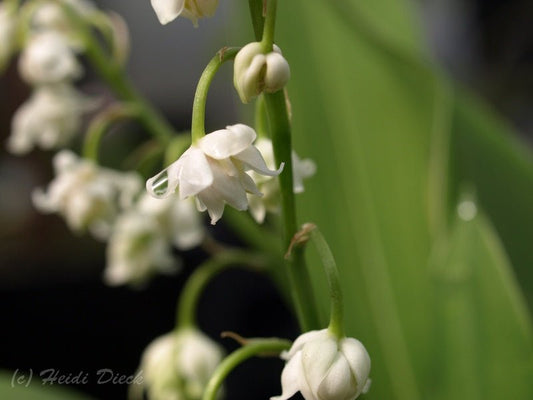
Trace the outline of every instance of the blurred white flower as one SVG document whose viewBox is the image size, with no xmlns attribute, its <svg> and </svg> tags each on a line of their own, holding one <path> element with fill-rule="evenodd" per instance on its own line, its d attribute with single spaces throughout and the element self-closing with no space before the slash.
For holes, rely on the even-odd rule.
<svg viewBox="0 0 533 400">
<path fill-rule="evenodd" d="M 64 35 L 55 31 L 46 31 L 31 36 L 19 59 L 19 70 L 22 78 L 32 85 L 51 84 L 75 80 L 81 76 L 83 72 L 82 66 L 78 61 L 75 54 L 75 49 Z"/>
<path fill-rule="evenodd" d="M 281 89 L 288 83 L 290 76 L 290 66 L 282 55 L 278 46 L 274 45 L 274 51 L 264 55 L 261 43 L 257 42 L 253 42 L 245 46 L 240 50 L 235 58 L 234 65 L 234 85 L 243 103 L 247 103 L 254 97 L 264 91 L 271 93 L 275 92 Z"/>
<path fill-rule="evenodd" d="M 114 222 L 119 212 L 131 206 L 142 188 L 142 182 L 136 173 L 123 173 L 99 167 L 90 161 L 82 159 L 70 151 L 64 150 L 55 155 L 53 162 L 56 176 L 49 185 L 46 192 L 41 189 L 36 189 L 33 194 L 32 199 L 37 209 L 46 213 L 58 213 L 64 217 L 70 228 L 76 231 L 90 230 L 93 235 L 99 239 L 106 239 L 109 235 Z"/>
<path fill-rule="evenodd" d="M 12 121 L 12 131 L 7 144 L 8 150 L 15 154 L 23 154 L 32 150 L 35 145 L 43 149 L 54 149 L 66 145 L 81 127 L 83 113 L 95 108 L 96 102 L 76 90 L 68 84 L 58 84 L 60 85 L 44 86 L 36 89 L 29 100 L 24 103 L 16 112 Z"/>
<path fill-rule="evenodd" d="M 142 214 L 155 218 L 162 228 L 171 242 L 180 250 L 188 250 L 199 245 L 203 240 L 205 235 L 205 231 L 203 227 L 201 217 L 195 206 L 194 201 L 192 198 L 182 200 L 171 197 L 167 197 L 162 199 L 156 198 L 144 192 L 138 202 L 136 209 Z"/>
<path fill-rule="evenodd" d="M 35 5 L 35 9 L 32 15 L 31 24 L 32 31 L 39 32 L 50 30 L 56 31 L 67 35 L 71 34 L 75 28 L 71 19 L 66 13 L 64 7 L 61 3 L 63 3 L 71 7 L 79 16 L 87 18 L 97 10 L 93 2 L 88 0 L 61 0 L 60 2 L 51 0 L 53 1 L 43 1 Z"/>
<path fill-rule="evenodd" d="M 181 15 L 192 20 L 195 26 L 197 26 L 197 20 L 200 18 L 213 16 L 218 5 L 218 0 L 151 0 L 151 3 L 161 24 L 166 24 L 172 21 Z"/>
<path fill-rule="evenodd" d="M 109 239 L 107 250 L 107 265 L 104 274 L 104 279 L 106 283 L 113 286 L 127 284 L 139 286 L 146 282 L 151 276 L 157 272 L 169 274 L 175 272 L 179 266 L 176 259 L 172 254 L 172 247 L 161 225 L 151 216 L 132 211 L 121 214 L 115 222 L 112 233 Z"/>
<path fill-rule="evenodd" d="M 161 336 L 152 342 L 146 349 L 143 355 L 139 369 L 143 371 L 144 384 L 141 390 L 145 390 L 151 400 L 200 400 L 204 390 L 212 374 L 223 359 L 224 352 L 220 346 L 197 329 L 187 328 Z M 137 398 L 143 398 L 137 387 L 133 387 L 132 394 Z"/>
<path fill-rule="evenodd" d="M 275 176 L 281 172 L 283 165 L 277 170 L 269 170 L 259 150 L 252 144 L 256 137 L 255 130 L 243 124 L 238 124 L 214 132 L 203 137 L 189 147 L 179 159 L 160 173 L 148 180 L 146 186 L 149 193 L 156 197 L 163 198 L 170 196 L 179 188 L 179 199 L 184 199 L 190 196 L 196 196 L 198 210 L 203 211 L 207 210 L 211 218 L 211 223 L 214 224 L 221 218 L 226 202 L 238 210 L 246 210 L 248 206 L 247 193 L 261 195 L 254 182 L 245 171 L 251 169 L 262 175 Z"/>
<path fill-rule="evenodd" d="M 280 189 L 278 179 L 274 177 L 261 175 L 252 171 L 250 175 L 263 195 L 262 197 L 254 196 L 248 196 L 250 212 L 258 224 L 263 222 L 267 211 L 273 213 L 279 213 L 280 209 Z M 293 179 L 293 189 L 294 193 L 302 193 L 304 190 L 303 179 L 310 177 L 316 172 L 316 165 L 311 159 L 300 159 L 298 155 L 293 150 L 292 155 Z M 254 144 L 263 156 L 267 166 L 274 169 L 275 163 L 272 143 L 270 139 L 263 138 L 259 138 Z"/>
<path fill-rule="evenodd" d="M 12 53 L 15 46 L 15 37 L 16 18 L 14 14 L 6 3 L 0 3 L 0 71 L 2 71 L 7 64 L 10 58 Z"/>
<path fill-rule="evenodd" d="M 283 395 L 271 398 L 271 400 L 287 400 L 299 391 L 306 400 L 352 400 L 357 398 L 360 394 L 368 391 L 370 384 L 369 376 L 371 364 L 370 358 L 365 348 L 361 342 L 353 338 L 345 338 L 338 340 L 326 329 L 316 331 L 312 331 L 302 334 L 297 338 L 288 352 L 284 352 L 281 357 L 287 361 L 283 370 L 281 379 Z"/>
</svg>

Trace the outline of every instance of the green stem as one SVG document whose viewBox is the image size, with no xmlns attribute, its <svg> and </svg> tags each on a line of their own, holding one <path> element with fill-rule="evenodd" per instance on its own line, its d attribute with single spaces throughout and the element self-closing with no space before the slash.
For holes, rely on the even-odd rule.
<svg viewBox="0 0 533 400">
<path fill-rule="evenodd" d="M 273 51 L 274 36 L 275 30 L 275 26 L 277 6 L 277 0 L 266 0 L 267 2 L 266 15 L 264 23 L 263 33 L 261 43 L 262 49 L 265 54 Z"/>
<path fill-rule="evenodd" d="M 292 239 L 297 230 L 295 202 L 293 188 L 291 129 L 283 90 L 270 94 L 264 94 L 270 124 L 275 159 L 277 164 L 285 163 L 284 170 L 278 177 L 280 186 L 283 229 L 283 249 L 288 249 Z M 287 261 L 287 268 L 295 309 L 302 332 L 320 328 L 319 321 L 311 284 L 311 280 L 307 268 L 302 248 L 297 247 Z"/>
<path fill-rule="evenodd" d="M 95 117 L 89 125 L 85 138 L 83 148 L 83 155 L 84 157 L 97 163 L 98 161 L 98 152 L 101 140 L 103 136 L 114 123 L 122 119 L 131 118 L 138 116 L 139 110 L 137 106 L 133 104 L 117 104 L 107 108 Z"/>
<path fill-rule="evenodd" d="M 240 250 L 229 250 L 215 255 L 197 268 L 189 278 L 181 292 L 178 302 L 176 321 L 176 328 L 192 327 L 196 326 L 196 313 L 198 301 L 206 286 L 217 274 L 230 267 L 248 267 L 258 269 L 265 266 L 265 259 L 264 255 L 257 253 L 252 253 Z"/>
<path fill-rule="evenodd" d="M 202 400 L 215 400 L 219 389 L 225 379 L 231 372 L 235 368 L 246 360 L 254 356 L 265 354 L 273 354 L 276 356 L 283 351 L 287 350 L 291 347 L 291 342 L 287 340 L 275 338 L 267 339 L 251 339 L 242 347 L 238 349 L 225 358 L 215 371 L 210 380 L 203 395 Z"/>
<path fill-rule="evenodd" d="M 238 48 L 223 48 L 213 57 L 204 70 L 198 83 L 193 104 L 191 134 L 193 143 L 197 140 L 205 136 L 205 112 L 208 90 L 217 71 L 223 63 L 234 58 L 240 49 Z"/>
<path fill-rule="evenodd" d="M 127 78 L 124 70 L 121 64 L 104 51 L 100 43 L 93 33 L 90 26 L 66 3 L 61 3 L 64 9 L 78 29 L 78 32 L 82 35 L 85 46 L 85 54 L 90 62 L 102 78 L 109 86 L 120 100 L 130 103 L 135 104 L 139 109 L 138 119 L 148 132 L 158 139 L 161 144 L 166 144 L 176 132 L 173 129 L 162 115 L 147 102 L 144 98 L 134 87 Z"/>
<path fill-rule="evenodd" d="M 339 339 L 345 337 L 344 329 L 343 306 L 343 300 L 339 277 L 338 269 L 335 260 L 328 244 L 324 237 L 317 227 L 314 224 L 310 232 L 310 236 L 317 250 L 325 271 L 328 283 L 331 305 L 329 331 Z"/>
<path fill-rule="evenodd" d="M 263 9 L 263 0 L 249 0 L 249 7 L 253 24 L 254 33 L 256 41 L 260 41 L 262 36 L 264 24 Z"/>
<path fill-rule="evenodd" d="M 255 105 L 255 118 L 254 123 L 255 129 L 259 138 L 268 138 L 269 136 L 268 121 L 268 117 L 266 111 L 265 101 L 263 96 L 261 94 L 257 99 Z"/>
</svg>

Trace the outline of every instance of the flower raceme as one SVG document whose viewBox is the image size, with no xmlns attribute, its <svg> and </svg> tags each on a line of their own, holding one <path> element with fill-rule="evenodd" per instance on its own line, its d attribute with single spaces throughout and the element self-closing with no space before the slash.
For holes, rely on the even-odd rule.
<svg viewBox="0 0 533 400">
<path fill-rule="evenodd" d="M 264 91 L 270 93 L 276 92 L 281 89 L 288 83 L 290 76 L 290 69 L 289 65 L 283 56 L 278 46 L 274 45 L 273 51 L 264 55 L 261 43 L 257 42 L 253 42 L 243 47 L 239 52 L 235 58 L 234 65 L 234 85 L 243 103 L 247 103 L 254 97 Z"/>
<path fill-rule="evenodd" d="M 281 355 L 287 362 L 283 370 L 281 379 L 283 395 L 271 398 L 271 400 L 286 400 L 292 397 L 299 390 L 306 400 L 354 400 L 362 393 L 366 393 L 370 385 L 369 375 L 371 363 L 369 355 L 361 342 L 353 338 L 343 338 L 339 340 L 330 333 L 328 329 L 312 331 L 303 334 L 296 339 L 289 351 Z"/>
<path fill-rule="evenodd" d="M 191 196 L 196 196 L 197 206 L 200 211 L 208 211 L 211 218 L 211 223 L 215 224 L 221 217 L 226 203 L 239 210 L 246 210 L 248 206 L 247 192 L 261 197 L 261 193 L 252 179 L 245 171 L 252 170 L 261 175 L 275 176 L 282 172 L 283 163 L 278 170 L 269 170 L 259 150 L 252 144 L 256 137 L 255 130 L 243 124 L 238 124 L 211 133 L 194 142 L 183 154 L 180 158 L 160 173 L 148 180 L 146 184 L 148 192 L 155 197 L 163 198 L 173 195 L 177 189 L 181 200 Z"/>
<path fill-rule="evenodd" d="M 209 17 L 213 16 L 218 5 L 218 0 L 151 0 L 151 3 L 161 24 L 165 25 L 175 19 L 180 15 L 191 20 L 196 27 L 197 25 L 198 18 Z"/>
</svg>

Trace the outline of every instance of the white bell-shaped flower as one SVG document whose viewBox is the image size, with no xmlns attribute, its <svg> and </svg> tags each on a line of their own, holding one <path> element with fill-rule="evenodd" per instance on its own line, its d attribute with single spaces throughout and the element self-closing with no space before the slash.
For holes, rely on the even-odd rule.
<svg viewBox="0 0 533 400">
<path fill-rule="evenodd" d="M 131 206 L 142 188 L 142 182 L 137 174 L 131 173 L 123 173 L 99 167 L 90 161 L 82 159 L 70 151 L 63 150 L 56 155 L 53 160 L 56 177 L 49 185 L 46 191 L 37 188 L 33 194 L 32 199 L 37 209 L 46 213 L 58 213 L 65 218 L 70 228 L 76 231 L 82 231 L 88 228 L 94 236 L 100 239 L 106 239 L 109 235 L 114 222 L 119 212 Z"/>
<path fill-rule="evenodd" d="M 213 16 L 218 5 L 218 0 L 151 0 L 151 3 L 161 24 L 166 24 L 181 16 L 191 19 L 196 27 L 199 18 L 208 17 Z"/>
<path fill-rule="evenodd" d="M 24 103 L 16 112 L 12 121 L 12 131 L 7 144 L 8 150 L 15 154 L 24 154 L 32 150 L 36 146 L 46 150 L 55 149 L 66 145 L 79 130 L 81 126 L 83 113 L 94 108 L 97 103 L 67 84 L 58 84 L 60 85 L 44 86 L 36 89 L 29 100 Z"/>
<path fill-rule="evenodd" d="M 255 131 L 246 125 L 238 124 L 214 132 L 203 137 L 191 145 L 182 155 L 179 159 L 160 173 L 148 180 L 146 186 L 149 193 L 156 197 L 163 198 L 170 196 L 178 189 L 180 199 L 184 199 L 190 196 L 196 196 L 198 210 L 203 211 L 207 210 L 211 218 L 211 223 L 215 224 L 221 217 L 226 203 L 239 210 L 246 210 L 248 206 L 247 193 L 261 195 L 255 183 L 245 171 L 252 169 L 261 175 L 276 176 L 281 172 L 283 165 L 277 170 L 269 170 L 259 150 L 252 144 L 256 137 Z"/>
<path fill-rule="evenodd" d="M 3 1 L 0 5 L 0 73 L 7 64 L 12 54 L 15 44 L 15 38 L 16 18 L 10 7 Z"/>
<path fill-rule="evenodd" d="M 270 398 L 273 400 L 287 400 L 299 391 L 306 400 L 354 400 L 362 393 L 366 393 L 370 385 L 369 375 L 371 364 L 370 358 L 365 348 L 361 342 L 353 338 L 345 338 L 338 340 L 327 329 L 305 333 L 298 337 L 289 351 L 281 355 L 287 362 L 283 370 L 281 379 L 282 385 L 282 395 Z"/>
<path fill-rule="evenodd" d="M 266 217 L 266 212 L 279 213 L 280 209 L 280 189 L 278 180 L 274 177 L 260 175 L 251 170 L 250 175 L 256 184 L 263 196 L 248 196 L 250 212 L 254 218 L 258 223 L 262 223 Z M 316 171 L 316 165 L 311 159 L 301 159 L 293 150 L 292 155 L 293 179 L 293 189 L 294 193 L 302 193 L 304 190 L 303 180 L 312 176 Z M 274 169 L 275 163 L 272 141 L 265 138 L 259 138 L 254 144 L 263 156 L 267 166 Z"/>
<path fill-rule="evenodd" d="M 44 31 L 44 32 L 33 35 L 23 51 L 19 60 L 19 70 L 22 78 L 32 85 L 51 84 L 75 80 L 81 76 L 83 71 L 81 64 L 77 60 L 74 49 L 64 35 L 55 31 Z"/>
<path fill-rule="evenodd" d="M 243 47 L 238 53 L 234 61 L 234 85 L 243 103 L 247 103 L 253 98 L 263 92 L 273 93 L 283 88 L 288 82 L 290 78 L 290 68 L 288 63 L 282 55 L 278 46 L 274 45 L 274 51 L 264 55 L 261 43 L 257 42 L 253 42 Z"/>
<path fill-rule="evenodd" d="M 130 211 L 120 215 L 114 224 L 112 233 L 109 239 L 107 250 L 107 265 L 104 274 L 104 279 L 107 284 L 114 286 L 128 284 L 139 286 L 143 284 L 157 272 L 168 274 L 176 272 L 179 266 L 177 260 L 172 254 L 172 247 L 163 228 L 154 217 L 134 211 Z"/>
<path fill-rule="evenodd" d="M 31 18 L 31 30 L 36 33 L 48 31 L 54 31 L 66 36 L 72 44 L 82 45 L 79 40 L 73 40 L 75 35 L 76 27 L 73 21 L 67 14 L 65 10 L 65 5 L 71 8 L 79 17 L 88 19 L 97 12 L 96 7 L 92 1 L 88 0 L 62 0 L 60 1 L 52 0 L 38 2 L 34 5 L 34 9 Z"/>
<path fill-rule="evenodd" d="M 184 200 L 168 197 L 162 199 L 156 198 L 144 192 L 137 204 L 136 209 L 141 213 L 157 220 L 171 242 L 180 250 L 188 250 L 200 245 L 205 236 L 205 232 L 200 215 L 192 198 L 185 199 Z"/>
<path fill-rule="evenodd" d="M 161 336 L 152 342 L 146 349 L 143 355 L 139 369 L 143 371 L 144 380 L 142 389 L 148 394 L 148 398 L 152 400 L 200 400 L 204 390 L 212 374 L 223 359 L 224 353 L 221 347 L 197 329 L 187 328 Z M 138 395 L 134 398 L 142 398 L 137 387 L 133 387 L 133 394 Z"/>
</svg>

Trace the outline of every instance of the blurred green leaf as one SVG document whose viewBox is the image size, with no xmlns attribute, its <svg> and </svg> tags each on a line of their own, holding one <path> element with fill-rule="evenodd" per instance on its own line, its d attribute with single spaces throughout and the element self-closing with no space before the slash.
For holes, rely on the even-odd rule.
<svg viewBox="0 0 533 400">
<path fill-rule="evenodd" d="M 447 232 L 449 205 L 456 198 L 457 188 L 470 181 L 477 190 L 480 202 L 490 217 L 496 216 L 495 225 L 505 244 L 513 242 L 510 252 L 512 261 L 524 269 L 531 255 L 523 255 L 530 234 L 514 243 L 516 234 L 529 233 L 533 226 L 522 227 L 533 215 L 533 202 L 529 201 L 529 193 L 514 206 L 512 200 L 500 195 L 498 204 L 487 199 L 495 191 L 510 192 L 533 191 L 530 179 L 533 173 L 528 153 L 520 150 L 478 103 L 458 92 L 427 63 L 416 39 L 420 37 L 406 1 L 382 0 L 374 2 L 348 1 L 293 0 L 281 3 L 277 38 L 293 72 L 289 88 L 292 105 L 295 147 L 300 156 L 313 158 L 318 164 L 318 174 L 306 184 L 306 193 L 299 197 L 300 221 L 314 221 L 320 226 L 336 257 L 343 279 L 348 333 L 362 340 L 372 356 L 372 387 L 366 399 L 424 399 L 436 396 L 435 375 L 446 369 L 436 361 L 441 350 L 435 340 L 440 323 L 438 313 L 441 294 L 435 293 L 428 264 L 434 240 Z M 311 252 L 309 260 L 323 315 L 327 316 L 328 300 L 322 269 Z M 488 278 L 500 297 L 519 297 L 519 288 L 499 281 L 495 266 Z M 476 372 L 475 383 L 501 389 L 499 385 L 515 369 L 501 370 L 500 383 L 486 381 L 493 373 Z M 493 356 L 497 359 L 504 346 L 497 344 L 502 337 L 491 322 L 489 332 L 483 332 L 495 347 Z M 510 353 L 506 362 L 522 367 L 524 360 L 533 360 L 524 347 L 524 354 Z M 482 167 L 490 161 L 503 173 L 495 180 L 502 185 L 498 188 L 489 186 L 493 170 Z M 518 314 L 509 312 L 509 330 L 517 336 Z M 470 339 L 467 332 L 456 334 L 460 340 L 483 340 L 476 329 Z M 486 309 L 494 306 L 487 294 L 480 301 Z M 483 255 L 479 249 L 481 260 L 492 259 L 494 248 Z M 532 339 L 529 331 L 517 347 Z M 472 365 L 479 370 L 488 369 L 475 360 Z M 438 387 L 440 393 L 449 393 L 450 387 Z M 528 399 L 520 389 L 517 399 Z M 511 305 L 503 302 L 499 312 Z M 476 155 L 460 156 L 460 151 Z"/>
<path fill-rule="evenodd" d="M 433 348 L 437 351 L 436 362 L 439 367 L 435 369 L 435 398 L 446 399 L 533 399 L 533 349 L 531 321 L 513 273 L 500 242 L 486 219 L 479 216 L 468 222 L 456 217 L 449 236 L 438 243 L 434 254 L 435 264 L 433 268 L 434 284 L 436 293 L 437 313 Z"/>
</svg>

